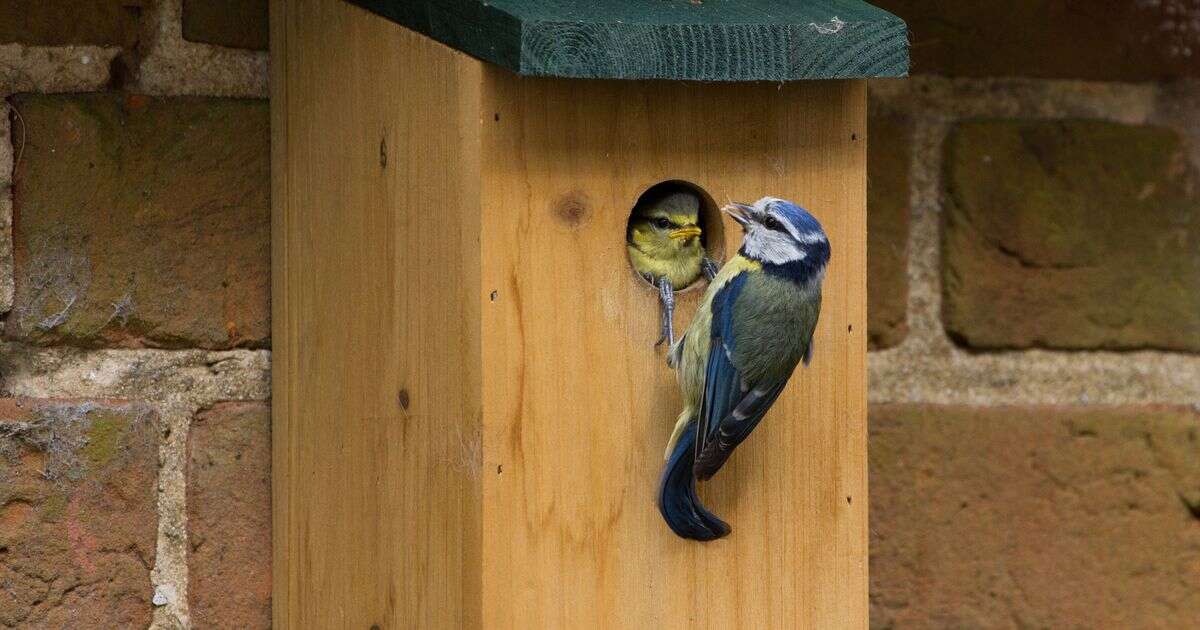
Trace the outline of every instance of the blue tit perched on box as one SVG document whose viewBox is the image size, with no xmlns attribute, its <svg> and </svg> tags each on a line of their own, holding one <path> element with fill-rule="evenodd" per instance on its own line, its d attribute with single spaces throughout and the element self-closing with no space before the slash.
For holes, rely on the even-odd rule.
<svg viewBox="0 0 1200 630">
<path fill-rule="evenodd" d="M 682 338 L 671 349 L 668 360 L 676 370 L 685 404 L 669 441 L 658 499 L 659 509 L 670 528 L 681 537 L 705 541 L 728 535 L 730 527 L 700 504 L 695 482 L 710 479 L 759 423 L 780 394 L 798 363 L 811 361 L 813 334 L 820 314 L 822 281 L 832 249 L 819 222 L 809 212 L 785 200 L 767 197 L 750 206 L 734 203 L 724 209 L 744 228 L 743 243 L 737 255 L 724 265 L 709 285 L 698 312 Z"/>
<path fill-rule="evenodd" d="M 705 256 L 699 219 L 700 198 L 692 191 L 677 191 L 643 200 L 634 210 L 627 231 L 627 248 L 631 262 L 636 272 L 658 288 L 662 311 L 661 336 L 656 345 L 666 340 L 670 345 L 674 343 L 673 315 L 675 302 L 674 293 L 694 283 L 704 273 L 710 280 L 716 272 L 716 265 Z"/>
</svg>

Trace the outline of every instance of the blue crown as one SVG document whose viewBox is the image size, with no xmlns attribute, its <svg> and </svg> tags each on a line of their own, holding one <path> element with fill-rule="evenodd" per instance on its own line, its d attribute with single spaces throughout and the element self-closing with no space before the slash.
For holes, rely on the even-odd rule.
<svg viewBox="0 0 1200 630">
<path fill-rule="evenodd" d="M 797 233 L 802 235 L 813 234 L 825 234 L 821 225 L 817 219 L 805 209 L 791 202 L 780 199 L 776 199 L 769 203 L 769 208 L 777 211 L 785 217 L 796 229 Z"/>
</svg>

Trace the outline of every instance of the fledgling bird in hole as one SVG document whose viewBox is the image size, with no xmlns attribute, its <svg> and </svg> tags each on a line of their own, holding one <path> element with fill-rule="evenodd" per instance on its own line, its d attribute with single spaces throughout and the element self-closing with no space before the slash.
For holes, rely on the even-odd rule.
<svg viewBox="0 0 1200 630">
<path fill-rule="evenodd" d="M 681 537 L 705 541 L 727 536 L 731 527 L 700 504 L 695 482 L 707 480 L 719 470 L 739 444 L 747 438 L 779 396 L 799 362 L 808 365 L 813 353 L 813 336 L 821 308 L 821 285 L 832 249 L 820 223 L 805 210 L 788 201 L 767 197 L 751 205 L 732 204 L 724 208 L 745 230 L 739 253 L 723 266 L 707 288 L 703 302 L 683 337 L 672 347 L 667 359 L 676 370 L 685 405 L 666 448 L 666 464 L 661 480 L 658 499 L 659 509 L 670 528 Z"/>
<path fill-rule="evenodd" d="M 639 274 L 657 288 L 662 309 L 661 322 L 661 335 L 655 346 L 666 340 L 669 345 L 674 344 L 673 316 L 675 303 L 674 291 L 691 286 L 703 273 L 710 281 L 717 271 L 717 265 L 705 255 L 699 223 L 700 198 L 692 191 L 676 191 L 640 202 L 634 210 L 627 232 L 627 248 L 632 265 Z"/>
</svg>

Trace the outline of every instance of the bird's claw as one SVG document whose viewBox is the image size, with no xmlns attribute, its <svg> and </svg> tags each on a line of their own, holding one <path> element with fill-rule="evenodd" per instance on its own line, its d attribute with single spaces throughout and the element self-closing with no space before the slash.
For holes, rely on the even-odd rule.
<svg viewBox="0 0 1200 630">
<path fill-rule="evenodd" d="M 704 256 L 701 261 L 702 272 L 710 283 L 717 274 L 719 270 L 719 266 L 717 262 L 706 256 Z"/>
<path fill-rule="evenodd" d="M 657 283 L 659 291 L 659 295 L 662 306 L 662 314 L 661 335 L 655 345 L 656 347 L 667 341 L 669 347 L 674 345 L 673 314 L 675 303 L 673 284 L 665 277 L 659 279 Z"/>
<path fill-rule="evenodd" d="M 668 349 L 674 345 L 674 337 L 671 323 L 664 321 L 663 326 L 663 331 L 655 344 L 655 347 L 659 347 L 666 341 Z M 669 316 L 664 315 L 664 319 Z"/>
</svg>

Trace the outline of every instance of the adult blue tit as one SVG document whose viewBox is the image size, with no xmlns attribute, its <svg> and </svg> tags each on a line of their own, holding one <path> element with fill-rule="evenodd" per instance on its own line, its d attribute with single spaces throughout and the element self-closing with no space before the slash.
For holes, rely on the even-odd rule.
<svg viewBox="0 0 1200 630">
<path fill-rule="evenodd" d="M 717 472 L 740 443 L 754 430 L 783 390 L 798 363 L 810 361 L 821 302 L 821 285 L 832 249 L 820 223 L 804 209 L 788 201 L 767 197 L 751 205 L 732 204 L 724 208 L 745 230 L 740 252 L 723 266 L 708 287 L 703 302 L 683 337 L 671 349 L 668 360 L 676 370 L 684 405 L 666 449 L 666 462 L 659 489 L 658 506 L 669 527 L 680 537 L 704 541 L 724 537 L 732 529 L 702 505 L 696 491 L 696 480 L 705 481 Z"/>
<path fill-rule="evenodd" d="M 661 335 L 656 345 L 666 340 L 670 344 L 674 343 L 673 317 L 675 302 L 674 290 L 689 287 L 704 273 L 710 280 L 716 272 L 716 265 L 705 256 L 702 240 L 702 229 L 699 224 L 700 197 L 695 193 L 687 190 L 678 190 L 671 192 L 655 193 L 640 201 L 633 211 L 627 231 L 627 248 L 630 260 L 637 273 L 658 288 L 661 307 Z"/>
</svg>

